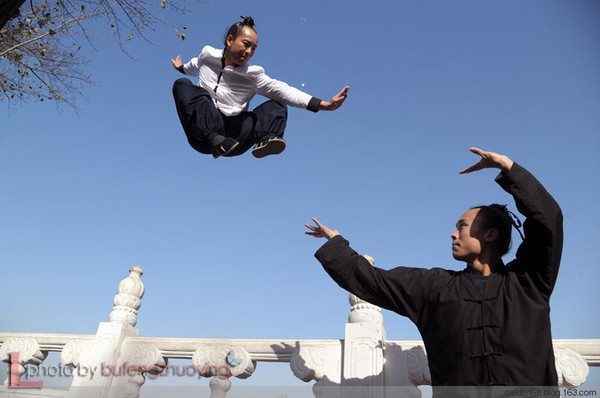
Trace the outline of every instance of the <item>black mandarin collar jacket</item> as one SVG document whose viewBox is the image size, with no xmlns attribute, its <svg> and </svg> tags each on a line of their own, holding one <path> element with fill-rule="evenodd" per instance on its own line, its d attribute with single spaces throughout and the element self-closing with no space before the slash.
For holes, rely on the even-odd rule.
<svg viewBox="0 0 600 398">
<path fill-rule="evenodd" d="M 491 386 L 498 385 L 521 386 L 557 386 L 557 378 L 550 326 L 549 301 L 558 273 L 563 241 L 562 214 L 558 205 L 539 182 L 524 168 L 515 163 L 509 172 L 501 172 L 495 180 L 504 190 L 513 195 L 518 209 L 526 218 L 523 226 L 525 238 L 517 250 L 516 258 L 490 275 L 483 293 L 476 288 L 467 270 L 455 271 L 438 268 L 429 269 L 402 267 L 386 270 L 371 266 L 367 260 L 353 250 L 342 236 L 336 236 L 323 245 L 315 255 L 329 275 L 344 289 L 371 303 L 409 317 L 419 329 L 427 352 L 433 386 Z"/>
</svg>

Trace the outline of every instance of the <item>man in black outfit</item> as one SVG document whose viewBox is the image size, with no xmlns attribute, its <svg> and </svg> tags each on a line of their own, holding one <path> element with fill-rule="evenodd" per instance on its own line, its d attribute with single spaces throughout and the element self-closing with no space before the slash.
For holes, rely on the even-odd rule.
<svg viewBox="0 0 600 398">
<path fill-rule="evenodd" d="M 493 205 L 473 208 L 461 216 L 452 235 L 452 255 L 457 260 L 466 262 L 467 266 L 463 271 L 401 267 L 385 270 L 371 266 L 365 258 L 355 252 L 337 230 L 331 230 L 313 218 L 315 226 L 307 225 L 307 234 L 329 240 L 314 254 L 329 275 L 343 288 L 371 303 L 409 317 L 419 329 L 427 352 L 434 393 L 437 386 L 557 386 L 558 381 L 552 344 L 549 300 L 557 278 L 563 243 L 562 213 L 554 199 L 528 171 L 505 156 L 471 147 L 472 152 L 482 157 L 479 162 L 461 171 L 467 173 L 487 168 L 497 168 L 501 170 L 495 181 L 515 199 L 517 209 L 527 218 L 523 225 L 524 237 L 514 260 L 505 265 L 501 258 L 509 250 L 511 226 L 514 222 L 505 206 Z"/>
</svg>

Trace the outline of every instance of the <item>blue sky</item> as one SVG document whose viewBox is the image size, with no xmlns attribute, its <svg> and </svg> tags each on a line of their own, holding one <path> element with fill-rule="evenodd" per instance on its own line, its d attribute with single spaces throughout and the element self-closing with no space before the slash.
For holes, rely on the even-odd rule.
<svg viewBox="0 0 600 398">
<path fill-rule="evenodd" d="M 515 212 L 513 200 L 494 183 L 494 170 L 459 176 L 458 171 L 478 160 L 467 148 L 474 146 L 503 153 L 531 171 L 559 201 L 565 217 L 565 241 L 561 271 L 551 302 L 553 338 L 599 338 L 600 325 L 595 298 L 600 274 L 597 252 L 600 235 L 600 156 L 600 3 L 592 1 L 387 1 L 377 5 L 356 1 L 218 1 L 196 5 L 198 13 L 176 19 L 189 27 L 185 42 L 172 35 L 152 36 L 152 45 L 140 40 L 125 43 L 134 61 L 108 39 L 84 51 L 91 63 L 87 69 L 96 84 L 86 90 L 79 115 L 47 102 L 0 108 L 0 262 L 3 272 L 1 330 L 19 332 L 92 333 L 109 315 L 116 286 L 132 265 L 143 267 L 146 292 L 137 322 L 143 336 L 172 337 L 342 339 L 349 308 L 346 293 L 331 281 L 312 255 L 324 241 L 305 236 L 303 225 L 313 216 L 342 233 L 357 251 L 374 256 L 377 266 L 388 268 L 400 265 L 463 269 L 451 256 L 450 237 L 457 218 L 471 206 L 493 202 L 508 203 Z M 206 44 L 220 47 L 225 30 L 242 14 L 254 16 L 260 44 L 252 62 L 265 67 L 267 74 L 325 100 L 349 84 L 349 98 L 339 111 L 316 113 L 291 107 L 285 137 L 289 147 L 280 155 L 257 160 L 248 153 L 240 157 L 215 159 L 196 153 L 187 144 L 171 98 L 171 83 L 180 76 L 169 61 L 180 53 L 186 62 Z M 406 318 L 383 311 L 388 339 L 419 339 L 418 331 Z M 289 371 L 260 363 L 255 375 L 243 383 L 296 382 Z M 600 386 L 600 375 L 593 369 L 589 383 Z M 96 25 L 93 32 L 103 36 L 109 29 Z M 264 100 L 257 96 L 252 107 Z"/>
</svg>

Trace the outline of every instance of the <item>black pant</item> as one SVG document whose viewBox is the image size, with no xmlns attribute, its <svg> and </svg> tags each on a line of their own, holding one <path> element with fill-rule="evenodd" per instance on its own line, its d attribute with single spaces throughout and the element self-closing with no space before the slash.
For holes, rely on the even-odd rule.
<svg viewBox="0 0 600 398">
<path fill-rule="evenodd" d="M 211 146 L 208 140 L 208 134 L 215 133 L 236 139 L 239 143 L 238 147 L 227 156 L 234 156 L 241 155 L 258 142 L 262 141 L 266 137 L 274 136 L 282 137 L 285 129 L 287 118 L 287 106 L 272 100 L 265 102 L 250 112 L 243 112 L 234 116 L 224 116 L 216 107 L 207 90 L 195 85 L 189 80 L 184 77 L 175 81 L 173 88 L 173 93 L 180 121 L 187 137 L 189 144 L 197 151 L 206 154 L 212 154 Z"/>
</svg>

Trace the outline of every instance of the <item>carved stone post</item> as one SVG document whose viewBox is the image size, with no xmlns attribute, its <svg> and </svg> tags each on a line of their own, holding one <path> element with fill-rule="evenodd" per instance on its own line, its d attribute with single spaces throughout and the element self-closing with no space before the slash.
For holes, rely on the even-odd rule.
<svg viewBox="0 0 600 398">
<path fill-rule="evenodd" d="M 385 332 L 380 308 L 365 301 L 350 293 L 349 299 L 351 306 L 351 312 L 349 316 L 349 322 L 345 326 L 343 380 L 343 385 L 349 387 L 344 389 L 344 396 L 352 397 L 357 396 L 383 398 L 384 374 L 384 352 Z M 375 261 L 369 256 L 363 256 L 373 265 Z"/>
<path fill-rule="evenodd" d="M 77 368 L 73 373 L 74 377 L 69 397 L 97 397 L 116 396 L 138 397 L 139 388 L 143 382 L 143 377 L 136 372 L 139 365 L 153 365 L 164 366 L 163 358 L 156 358 L 156 351 L 146 347 L 142 348 L 130 347 L 129 351 L 123 349 L 127 337 L 137 337 L 140 331 L 133 327 L 137 322 L 137 311 L 141 305 L 141 299 L 144 293 L 144 286 L 140 278 L 143 272 L 141 268 L 135 266 L 129 269 L 129 276 L 120 282 L 114 300 L 114 306 L 109 318 L 109 322 L 100 323 L 94 341 L 85 343 L 80 341 L 73 341 L 66 344 L 62 353 L 62 362 Z M 149 363 L 135 363 L 136 359 L 134 354 L 136 350 L 141 351 L 148 350 L 149 355 L 142 355 Z"/>
</svg>

